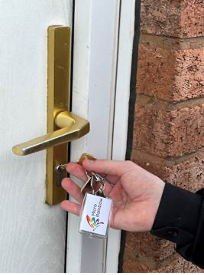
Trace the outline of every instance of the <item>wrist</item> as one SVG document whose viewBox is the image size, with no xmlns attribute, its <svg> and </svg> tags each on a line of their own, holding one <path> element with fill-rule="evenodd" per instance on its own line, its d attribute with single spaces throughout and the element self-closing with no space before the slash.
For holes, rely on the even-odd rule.
<svg viewBox="0 0 204 275">
<path fill-rule="evenodd" d="M 151 231 L 152 228 L 155 222 L 159 209 L 163 195 L 165 187 L 165 182 L 163 182 L 160 178 L 159 180 L 155 185 L 155 186 L 150 205 L 150 209 L 149 222 L 148 226 L 147 231 Z"/>
</svg>

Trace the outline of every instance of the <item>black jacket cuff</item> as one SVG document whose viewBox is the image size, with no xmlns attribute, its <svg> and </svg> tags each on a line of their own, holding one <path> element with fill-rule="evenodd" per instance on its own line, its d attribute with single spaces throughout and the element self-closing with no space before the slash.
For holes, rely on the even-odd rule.
<svg viewBox="0 0 204 275">
<path fill-rule="evenodd" d="M 199 195 L 169 184 L 166 184 L 164 190 L 156 217 L 152 228 L 151 233 L 156 236 L 163 238 L 175 243 L 180 246 L 192 243 L 194 240 L 199 222 L 201 205 L 202 205 L 202 197 Z"/>
</svg>

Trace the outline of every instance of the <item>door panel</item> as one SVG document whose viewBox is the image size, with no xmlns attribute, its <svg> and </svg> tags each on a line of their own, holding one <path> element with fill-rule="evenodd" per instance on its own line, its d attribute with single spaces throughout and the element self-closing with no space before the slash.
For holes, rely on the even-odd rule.
<svg viewBox="0 0 204 275">
<path fill-rule="evenodd" d="M 27 140 L 46 134 L 47 78 L 47 26 L 60 24 L 71 26 L 72 18 L 72 0 L 37 0 L 33 1 L 21 0 L 1 0 L 0 5 L 0 114 L 1 119 L 0 136 L 0 171 L 1 177 L 0 184 L 1 188 L 0 197 L 0 272 L 64 272 L 65 228 L 66 223 L 65 214 L 60 208 L 60 206 L 50 207 L 44 203 L 45 199 L 45 179 L 46 151 L 24 157 L 16 157 L 11 150 L 12 146 Z"/>
</svg>

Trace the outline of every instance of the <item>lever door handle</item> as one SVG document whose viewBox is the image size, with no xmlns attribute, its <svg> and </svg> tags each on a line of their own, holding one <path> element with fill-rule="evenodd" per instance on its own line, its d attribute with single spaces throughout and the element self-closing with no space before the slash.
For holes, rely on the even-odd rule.
<svg viewBox="0 0 204 275">
<path fill-rule="evenodd" d="M 37 152 L 52 147 L 68 142 L 78 139 L 88 133 L 90 129 L 90 125 L 88 121 L 74 114 L 67 111 L 62 111 L 56 115 L 55 122 L 55 123 L 60 129 L 48 134 L 31 140 L 21 144 L 17 145 L 12 148 L 13 153 L 17 155 L 22 156 Z"/>
<path fill-rule="evenodd" d="M 59 203 L 67 197 L 66 192 L 61 187 L 61 181 L 63 177 L 66 177 L 66 171 L 58 172 L 55 170 L 60 164 L 68 162 L 68 142 L 78 139 L 88 133 L 90 128 L 89 122 L 75 114 L 69 112 L 70 108 L 70 90 L 71 60 L 71 29 L 67 26 L 50 26 L 48 29 L 48 61 L 47 110 L 47 134 L 37 138 L 15 146 L 12 149 L 13 153 L 22 156 L 37 152 L 47 148 L 46 179 L 46 202 L 51 205 Z"/>
</svg>

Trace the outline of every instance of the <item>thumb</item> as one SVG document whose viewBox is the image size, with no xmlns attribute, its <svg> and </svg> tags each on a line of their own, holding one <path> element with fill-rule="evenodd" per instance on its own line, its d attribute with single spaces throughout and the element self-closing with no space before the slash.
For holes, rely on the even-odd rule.
<svg viewBox="0 0 204 275">
<path fill-rule="evenodd" d="M 85 169 L 89 171 L 91 171 L 103 174 L 116 176 L 120 176 L 125 172 L 127 171 L 127 166 L 125 165 L 125 161 L 121 161 L 105 160 L 84 160 L 82 164 Z"/>
</svg>

